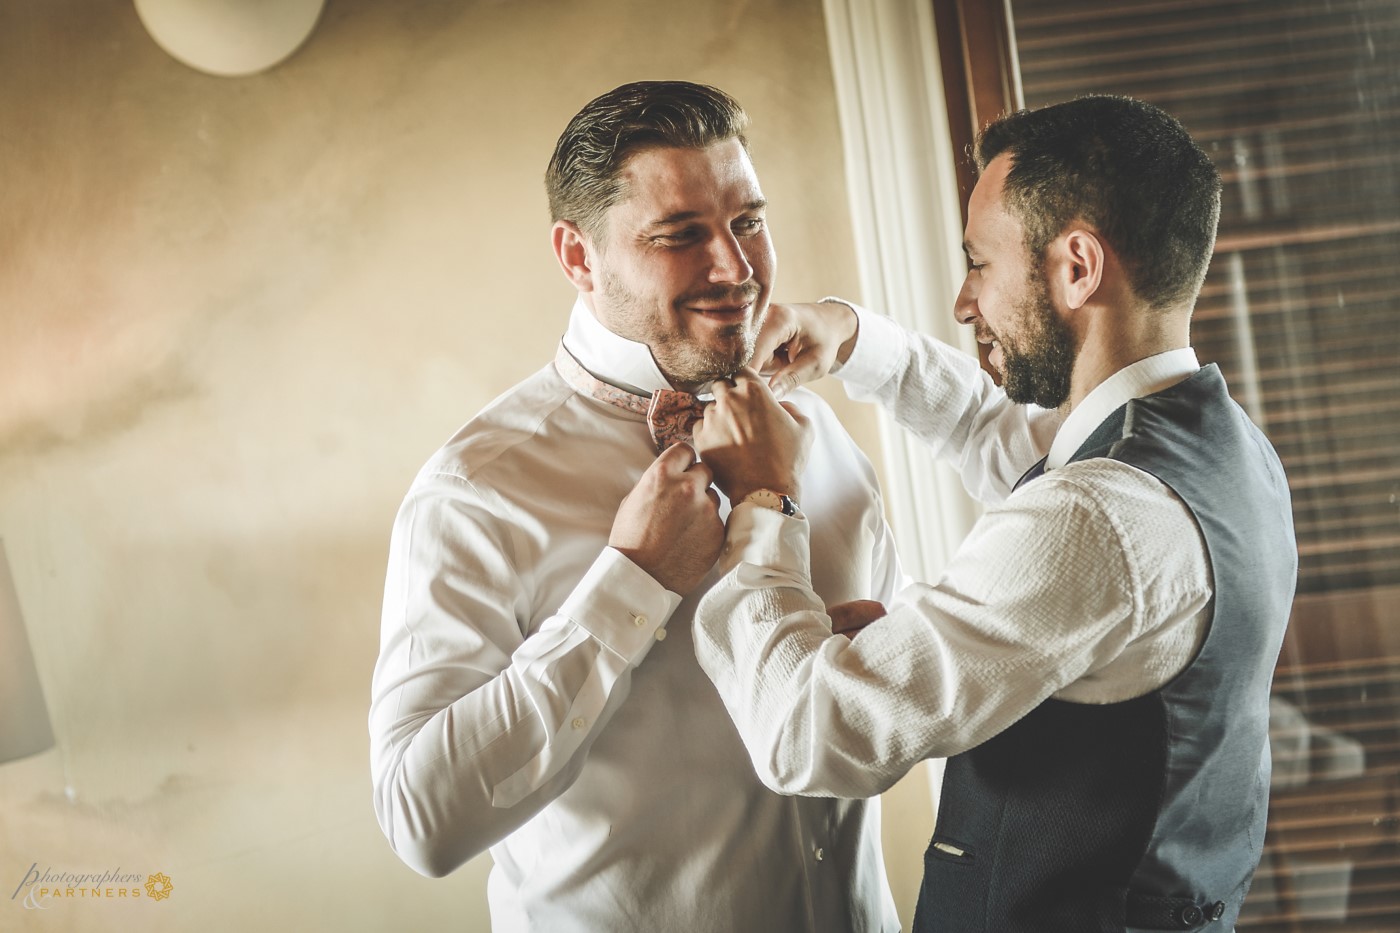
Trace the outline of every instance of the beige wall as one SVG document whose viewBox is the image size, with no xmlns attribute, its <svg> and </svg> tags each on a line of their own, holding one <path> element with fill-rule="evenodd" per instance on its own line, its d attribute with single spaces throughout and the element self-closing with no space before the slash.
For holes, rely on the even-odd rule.
<svg viewBox="0 0 1400 933">
<path fill-rule="evenodd" d="M 0 7 L 0 520 L 60 743 L 57 750 L 0 767 L 0 930 L 485 929 L 484 858 L 441 882 L 418 878 L 388 851 L 371 814 L 364 724 L 389 523 L 408 482 L 424 458 L 475 410 L 549 358 L 573 295 L 549 255 L 541 173 L 558 131 L 584 101 L 623 80 L 677 76 L 722 85 L 746 103 L 753 118 L 752 147 L 772 208 L 783 295 L 855 293 L 855 269 L 820 0 L 374 2 L 332 0 L 310 43 L 284 65 L 257 77 L 218 80 L 184 68 L 158 50 L 125 0 L 13 0 Z M 168 902 L 69 902 L 30 912 L 8 897 L 32 863 L 58 871 L 166 872 L 176 887 Z M 922 783 L 909 781 L 887 799 L 890 869 L 907 919 L 930 818 Z M 840 411 L 868 451 L 878 444 L 869 412 L 846 403 Z"/>
</svg>

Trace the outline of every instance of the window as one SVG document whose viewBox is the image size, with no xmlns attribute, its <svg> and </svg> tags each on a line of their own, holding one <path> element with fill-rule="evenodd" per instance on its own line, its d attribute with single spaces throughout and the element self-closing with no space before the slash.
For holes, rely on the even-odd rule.
<svg viewBox="0 0 1400 933">
<path fill-rule="evenodd" d="M 1300 558 L 1299 594 L 1276 677 L 1271 734 L 1275 767 L 1267 847 L 1238 928 L 1242 931 L 1348 930 L 1400 931 L 1400 166 L 1400 2 L 1393 0 L 1100 0 L 1008 0 L 1009 19 L 996 4 L 934 0 L 951 120 L 956 141 L 1009 105 L 1039 106 L 1088 93 L 1121 93 L 1151 101 L 1176 114 L 1215 160 L 1226 183 L 1217 251 L 1193 321 L 1193 342 L 1203 362 L 1218 362 L 1235 396 L 1273 441 L 1290 475 Z"/>
</svg>

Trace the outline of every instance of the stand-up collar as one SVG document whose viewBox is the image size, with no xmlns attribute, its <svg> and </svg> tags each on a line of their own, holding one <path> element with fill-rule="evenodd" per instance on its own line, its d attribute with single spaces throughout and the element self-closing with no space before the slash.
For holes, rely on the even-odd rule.
<svg viewBox="0 0 1400 933">
<path fill-rule="evenodd" d="M 1092 390 L 1068 416 L 1055 436 L 1046 461 L 1046 470 L 1053 470 L 1064 466 L 1103 421 L 1128 401 L 1161 391 L 1186 379 L 1201 368 L 1193 348 L 1186 347 L 1157 354 L 1124 367 Z"/>
<path fill-rule="evenodd" d="M 564 346 L 583 367 L 599 379 L 619 388 L 645 396 L 659 389 L 670 389 L 671 385 L 659 369 L 647 345 L 620 336 L 607 329 L 594 315 L 580 297 L 575 303 L 571 311 L 568 327 L 563 339 Z"/>
</svg>

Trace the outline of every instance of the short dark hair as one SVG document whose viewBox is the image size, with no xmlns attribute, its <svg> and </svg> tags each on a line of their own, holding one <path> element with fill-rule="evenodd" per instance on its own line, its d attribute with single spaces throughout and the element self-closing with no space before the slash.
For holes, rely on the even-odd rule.
<svg viewBox="0 0 1400 933">
<path fill-rule="evenodd" d="M 623 85 L 594 99 L 573 117 L 556 144 L 545 178 L 552 220 L 570 220 L 589 233 L 601 230 L 603 214 L 622 197 L 621 172 L 628 157 L 641 149 L 656 146 L 697 149 L 735 137 L 748 149 L 743 133 L 749 121 L 742 107 L 729 95 L 713 87 L 682 81 L 641 81 Z"/>
<path fill-rule="evenodd" d="M 1133 290 L 1154 309 L 1194 304 L 1212 255 L 1220 208 L 1221 181 L 1215 166 L 1175 118 L 1154 105 L 1126 97 L 1098 95 L 1007 115 L 988 125 L 978 136 L 975 153 L 979 171 L 1004 152 L 1013 160 L 1004 186 L 1006 204 L 1026 227 L 1026 246 L 1037 260 L 1051 241 L 1076 219 L 1091 225 L 1121 257 Z"/>
</svg>

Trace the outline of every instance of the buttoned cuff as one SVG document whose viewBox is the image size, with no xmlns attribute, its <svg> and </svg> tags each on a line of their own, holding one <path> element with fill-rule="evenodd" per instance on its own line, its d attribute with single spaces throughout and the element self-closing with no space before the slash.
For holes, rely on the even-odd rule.
<svg viewBox="0 0 1400 933">
<path fill-rule="evenodd" d="M 583 578 L 560 607 L 559 614 L 573 621 L 630 665 L 639 664 L 654 642 L 665 637 L 663 627 L 681 601 L 680 596 L 667 590 L 650 575 L 613 547 L 603 550 Z"/>
<path fill-rule="evenodd" d="M 781 575 L 810 589 L 810 524 L 801 512 L 794 516 L 786 516 L 780 512 L 750 503 L 740 503 L 733 508 L 727 522 L 726 540 L 720 560 L 720 570 L 725 575 L 740 564 L 751 564 Z"/>
<path fill-rule="evenodd" d="M 854 311 L 858 320 L 857 338 L 851 354 L 847 361 L 833 366 L 831 373 L 854 389 L 873 390 L 883 385 L 895 376 L 907 352 L 907 338 L 903 329 L 888 317 L 872 312 L 857 304 L 835 296 L 828 296 L 822 302 L 838 302 L 846 305 Z"/>
</svg>

